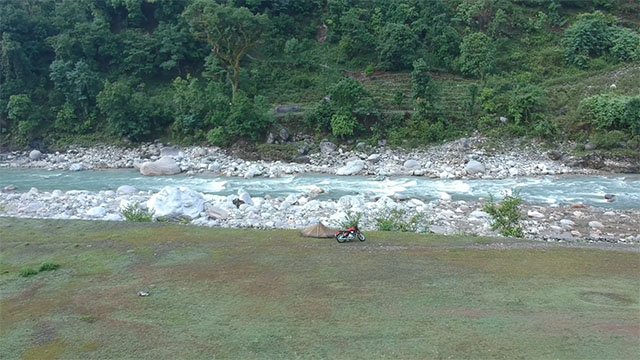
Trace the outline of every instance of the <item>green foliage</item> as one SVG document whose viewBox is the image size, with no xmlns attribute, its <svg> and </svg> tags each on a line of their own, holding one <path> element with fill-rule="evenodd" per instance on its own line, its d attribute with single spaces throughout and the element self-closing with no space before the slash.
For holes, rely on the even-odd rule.
<svg viewBox="0 0 640 360">
<path fill-rule="evenodd" d="M 21 268 L 19 275 L 22 277 L 28 277 L 33 276 L 38 274 L 38 271 L 32 268 L 23 268 L 22 270 Z"/>
<path fill-rule="evenodd" d="M 609 54 L 618 61 L 638 61 L 640 58 L 640 34 L 636 31 L 626 28 L 615 26 L 616 20 L 613 16 L 597 11 L 596 12 L 580 14 L 575 22 L 565 31 L 562 43 L 565 50 L 565 57 L 569 63 L 580 68 L 587 68 L 589 64 L 590 59 Z"/>
<path fill-rule="evenodd" d="M 614 27 L 611 31 L 611 45 L 610 52 L 613 57 L 619 61 L 624 62 L 640 61 L 640 34 L 631 30 L 632 29 L 618 27 Z"/>
<path fill-rule="evenodd" d="M 347 211 L 346 214 L 345 218 L 341 225 L 344 229 L 347 229 L 353 227 L 358 228 L 359 226 L 360 221 L 362 220 L 363 214 L 362 212 L 357 212 Z"/>
<path fill-rule="evenodd" d="M 147 140 L 163 126 L 168 122 L 169 111 L 165 99 L 159 96 L 154 96 L 147 92 L 143 84 L 137 85 L 125 79 L 113 82 L 106 81 L 104 88 L 97 96 L 97 106 L 107 121 L 107 127 L 110 132 L 119 137 L 125 137 L 135 141 Z"/>
<path fill-rule="evenodd" d="M 40 265 L 39 272 L 50 271 L 54 271 L 60 268 L 60 265 L 56 263 L 46 262 Z"/>
<path fill-rule="evenodd" d="M 429 68 L 425 60 L 419 59 L 414 62 L 413 66 L 414 68 L 411 74 L 412 90 L 412 95 L 416 112 L 413 117 L 420 120 L 432 121 L 436 119 L 439 113 L 440 103 L 440 90 L 436 83 L 433 81 L 429 73 Z"/>
<path fill-rule="evenodd" d="M 226 70 L 228 79 L 231 85 L 234 98 L 240 86 L 242 61 L 249 53 L 258 46 L 268 26 L 268 19 L 266 15 L 254 15 L 246 7 L 234 7 L 230 5 L 222 5 L 214 2 L 203 0 L 196 0 L 188 6 L 183 15 L 188 22 L 194 35 L 207 42 L 211 49 L 220 62 L 221 66 Z"/>
<path fill-rule="evenodd" d="M 244 92 L 238 92 L 232 100 L 230 111 L 226 121 L 225 131 L 232 137 L 237 137 L 248 138 L 255 141 L 264 136 L 266 130 L 270 127 L 273 122 L 273 117 L 269 112 L 269 108 L 264 97 L 260 96 L 249 98 Z"/>
<path fill-rule="evenodd" d="M 353 135 L 355 131 L 366 121 L 374 121 L 379 119 L 379 113 L 370 95 L 364 88 L 360 82 L 351 78 L 344 78 L 331 88 L 328 99 L 322 99 L 305 119 L 308 125 L 321 131 L 325 131 L 330 129 L 333 134 L 340 137 Z"/>
<path fill-rule="evenodd" d="M 17 138 L 17 142 L 24 145 L 38 134 L 43 129 L 39 129 L 40 123 L 38 118 L 34 115 L 33 111 L 34 106 L 29 95 L 24 94 L 10 96 L 6 109 L 7 113 L 7 118 L 17 125 L 14 129 Z"/>
<path fill-rule="evenodd" d="M 379 39 L 377 49 L 380 59 L 381 66 L 389 70 L 402 70 L 410 67 L 415 58 L 418 45 L 418 38 L 409 26 L 403 24 L 389 23 L 383 27 Z"/>
<path fill-rule="evenodd" d="M 350 114 L 339 114 L 337 113 L 332 115 L 331 120 L 331 130 L 333 135 L 337 137 L 348 137 L 353 135 L 354 131 L 357 127 L 358 123 L 354 116 Z"/>
<path fill-rule="evenodd" d="M 388 231 L 411 232 L 417 232 L 424 221 L 424 215 L 418 212 L 410 217 L 404 209 L 392 209 L 383 212 L 383 214 L 375 219 L 376 224 L 378 231 Z"/>
<path fill-rule="evenodd" d="M 146 209 L 141 208 L 139 204 L 133 203 L 122 208 L 121 213 L 125 220 L 129 222 L 151 222 L 153 219 L 153 212 Z"/>
<path fill-rule="evenodd" d="M 581 113 L 591 125 L 600 130 L 619 130 L 628 131 L 633 134 L 640 134 L 640 96 L 625 96 L 610 94 L 601 94 L 584 99 L 580 105 Z"/>
<path fill-rule="evenodd" d="M 496 50 L 494 45 L 492 39 L 485 34 L 480 32 L 476 32 L 468 35 L 463 38 L 460 48 L 460 56 L 457 60 L 458 67 L 463 74 L 476 77 L 483 79 L 494 71 L 495 67 L 495 62 Z"/>
<path fill-rule="evenodd" d="M 593 133 L 589 138 L 590 143 L 591 143 L 598 149 L 609 150 L 623 147 L 628 137 L 624 132 L 617 130 L 612 131 L 598 132 Z"/>
<path fill-rule="evenodd" d="M 496 203 L 492 195 L 488 202 L 482 209 L 491 216 L 493 220 L 492 229 L 499 231 L 502 235 L 512 237 L 523 237 L 523 231 L 520 222 L 522 218 L 520 211 L 520 206 L 522 203 L 522 199 L 517 192 L 510 195 L 505 196 L 500 203 Z"/>
<path fill-rule="evenodd" d="M 172 104 L 172 110 L 174 121 L 172 125 L 172 133 L 175 138 L 182 141 L 202 141 L 205 136 L 206 132 L 214 128 L 221 127 L 225 122 L 230 110 L 230 98 L 226 95 L 223 85 L 214 81 L 205 82 L 187 75 L 187 79 L 183 79 L 179 77 L 173 81 Z"/>
<path fill-rule="evenodd" d="M 527 84 L 523 85 L 519 84 L 510 94 L 508 100 L 508 113 L 513 120 L 517 125 L 526 124 L 531 124 L 537 114 L 546 106 L 546 96 L 539 86 Z"/>
</svg>

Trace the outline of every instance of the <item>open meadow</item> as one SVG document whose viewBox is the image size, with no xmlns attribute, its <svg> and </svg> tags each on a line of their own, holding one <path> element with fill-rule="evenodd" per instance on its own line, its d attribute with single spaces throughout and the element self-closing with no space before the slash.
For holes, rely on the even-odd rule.
<svg viewBox="0 0 640 360">
<path fill-rule="evenodd" d="M 0 218 L 0 347 L 3 359 L 108 358 L 201 359 L 224 358 L 395 358 L 497 358 L 636 359 L 640 351 L 640 258 L 639 246 L 569 245 L 461 236 L 442 236 L 381 232 L 367 232 L 367 241 L 339 244 L 333 239 L 301 238 L 296 231 L 215 229 L 172 224 L 39 220 Z"/>
</svg>

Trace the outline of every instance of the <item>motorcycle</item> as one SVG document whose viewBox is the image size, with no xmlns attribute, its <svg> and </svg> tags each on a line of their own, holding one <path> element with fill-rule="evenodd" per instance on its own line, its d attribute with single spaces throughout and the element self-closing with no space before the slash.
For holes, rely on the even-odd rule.
<svg viewBox="0 0 640 360">
<path fill-rule="evenodd" d="M 364 234 L 356 227 L 351 227 L 350 229 L 338 231 L 335 236 L 336 240 L 340 243 L 343 243 L 347 241 L 352 241 L 356 239 L 356 238 L 361 241 L 365 241 L 366 239 Z"/>
</svg>

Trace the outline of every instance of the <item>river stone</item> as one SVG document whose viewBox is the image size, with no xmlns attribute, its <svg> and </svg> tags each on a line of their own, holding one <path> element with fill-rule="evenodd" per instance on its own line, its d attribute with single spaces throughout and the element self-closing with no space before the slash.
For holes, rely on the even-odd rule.
<svg viewBox="0 0 640 360">
<path fill-rule="evenodd" d="M 376 163 L 380 161 L 381 155 L 376 153 L 369 155 L 366 159 L 372 163 Z"/>
<path fill-rule="evenodd" d="M 70 171 L 75 171 L 73 172 L 82 171 L 86 169 L 86 167 L 81 163 L 73 163 L 75 164 L 71 164 L 68 169 Z"/>
<path fill-rule="evenodd" d="M 597 221 L 591 221 L 588 223 L 589 227 L 596 229 L 600 229 L 604 227 L 604 226 L 601 222 Z"/>
<path fill-rule="evenodd" d="M 322 141 L 319 146 L 322 154 L 326 155 L 334 153 L 336 151 L 337 147 L 336 145 L 328 141 Z"/>
<path fill-rule="evenodd" d="M 94 218 L 103 218 L 107 214 L 107 210 L 104 207 L 100 206 L 96 206 L 98 207 L 93 207 L 89 209 L 86 211 L 86 215 L 87 215 Z"/>
<path fill-rule="evenodd" d="M 29 158 L 32 160 L 40 160 L 42 156 L 42 153 L 38 150 L 33 149 L 29 154 Z"/>
<path fill-rule="evenodd" d="M 254 205 L 254 203 L 249 193 L 247 192 L 243 189 L 239 189 L 238 192 L 238 199 L 242 201 L 245 204 L 250 205 Z"/>
<path fill-rule="evenodd" d="M 204 209 L 204 198 L 202 194 L 189 189 L 185 187 L 176 187 L 168 186 L 152 196 L 147 202 L 147 207 L 154 212 L 154 217 L 163 217 L 176 218 L 185 216 L 192 219 L 197 218 Z"/>
<path fill-rule="evenodd" d="M 545 215 L 537 211 L 533 210 L 529 210 L 527 213 L 528 217 L 535 218 L 544 218 L 545 216 Z"/>
<path fill-rule="evenodd" d="M 137 192 L 137 190 L 135 187 L 128 185 L 123 185 L 119 187 L 118 187 L 116 191 L 116 193 L 121 194 L 133 194 Z"/>
<path fill-rule="evenodd" d="M 140 172 L 142 175 L 149 176 L 172 175 L 180 173 L 181 171 L 179 164 L 172 157 L 164 156 L 156 161 L 151 161 L 143 163 L 140 167 Z"/>
<path fill-rule="evenodd" d="M 476 174 L 483 173 L 487 170 L 483 164 L 476 160 L 470 160 L 465 166 L 465 171 L 469 174 Z"/>
<path fill-rule="evenodd" d="M 558 223 L 564 228 L 570 228 L 574 226 L 575 224 L 575 222 L 569 219 L 563 219 Z"/>
<path fill-rule="evenodd" d="M 221 208 L 213 206 L 212 206 L 207 209 L 207 214 L 210 219 L 225 220 L 229 217 L 229 213 L 225 210 Z"/>
<path fill-rule="evenodd" d="M 420 168 L 421 166 L 420 162 L 414 159 L 408 159 L 410 160 L 406 160 L 403 165 L 405 169 L 410 170 L 415 170 Z"/>
<path fill-rule="evenodd" d="M 352 160 L 354 161 L 349 161 L 345 166 L 341 167 L 336 170 L 336 175 L 341 175 L 345 176 L 352 175 L 356 174 L 363 170 L 365 165 L 364 161 L 360 160 Z"/>
</svg>

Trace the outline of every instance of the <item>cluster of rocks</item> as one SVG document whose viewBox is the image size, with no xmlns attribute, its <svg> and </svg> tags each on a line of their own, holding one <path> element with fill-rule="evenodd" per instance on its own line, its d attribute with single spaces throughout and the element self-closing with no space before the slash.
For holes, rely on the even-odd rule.
<svg viewBox="0 0 640 360">
<path fill-rule="evenodd" d="M 346 175 L 401 176 L 422 176 L 445 179 L 476 178 L 503 178 L 521 176 L 568 174 L 595 174 L 597 170 L 573 166 L 577 161 L 560 150 L 548 151 L 536 145 L 518 146 L 503 146 L 502 150 L 491 149 L 483 138 L 473 137 L 422 150 L 406 151 L 379 146 L 374 148 L 361 143 L 350 149 L 339 147 L 327 140 L 318 144 L 319 151 L 301 157 L 301 163 L 277 161 L 249 161 L 233 157 L 217 147 L 199 147 L 179 148 L 158 143 L 146 144 L 135 148 L 125 149 L 107 146 L 91 148 L 72 148 L 64 153 L 42 153 L 36 149 L 30 152 L 17 152 L 0 155 L 0 167 L 22 167 L 71 170 L 71 171 L 122 168 L 137 168 L 145 175 L 169 175 L 182 172 L 193 173 L 209 172 L 222 175 L 247 178 L 256 176 L 275 177 L 293 174 L 314 173 Z"/>
<path fill-rule="evenodd" d="M 404 215 L 403 222 L 408 223 L 417 219 L 416 230 L 444 234 L 498 235 L 491 227 L 492 217 L 483 210 L 483 202 L 451 201 L 445 192 L 439 200 L 426 203 L 418 199 L 399 200 L 384 196 L 379 198 L 366 198 L 362 196 L 344 196 L 336 200 L 319 200 L 316 196 L 324 191 L 318 188 L 305 193 L 290 194 L 285 197 L 253 197 L 244 190 L 239 190 L 237 194 L 226 196 L 203 194 L 184 187 L 167 187 L 156 193 L 139 191 L 131 186 L 122 186 L 114 191 L 63 191 L 42 192 L 34 188 L 25 193 L 9 192 L 0 193 L 0 212 L 5 216 L 64 219 L 86 219 L 120 221 L 125 220 L 124 212 L 133 206 L 149 212 L 155 219 L 178 220 L 201 226 L 243 228 L 273 228 L 298 229 L 320 221 L 329 226 L 340 227 L 348 217 L 358 213 L 363 214 L 360 223 L 364 230 L 378 230 L 378 219 L 387 217 L 392 210 Z M 602 241 L 631 244 L 640 242 L 640 234 L 636 228 L 640 220 L 640 210 L 609 211 L 585 206 L 563 207 L 526 206 L 521 210 L 525 220 L 521 222 L 526 237 L 541 240 L 573 242 L 580 241 Z"/>
<path fill-rule="evenodd" d="M 206 173 L 234 177 L 276 177 L 293 174 L 312 173 L 344 175 L 399 176 L 421 176 L 444 179 L 485 178 L 567 174 L 595 174 L 598 170 L 575 166 L 577 161 L 561 149 L 549 151 L 536 144 L 521 146 L 512 143 L 495 150 L 483 138 L 475 137 L 459 140 L 427 149 L 410 151 L 392 150 L 384 146 L 371 147 L 361 143 L 349 148 L 340 147 L 326 140 L 313 147 L 319 150 L 305 155 L 301 163 L 258 161 L 249 161 L 234 157 L 217 147 L 197 147 L 181 148 L 154 143 L 126 149 L 113 147 L 71 148 L 63 153 L 43 153 L 38 150 L 0 154 L 0 167 L 15 167 L 61 169 L 74 171 L 123 168 L 138 168 L 143 175 L 169 175 L 179 173 Z M 166 188 L 157 193 L 141 192 L 131 186 L 123 186 L 116 190 L 93 192 L 75 190 L 42 192 L 34 188 L 27 192 L 19 193 L 8 187 L 0 195 L 0 215 L 23 217 L 108 220 L 124 221 L 123 210 L 133 205 L 150 210 L 157 219 L 181 219 L 200 226 L 274 228 L 300 228 L 319 221 L 338 228 L 347 216 L 346 209 L 363 213 L 361 224 L 365 230 L 377 229 L 377 220 L 394 209 L 406 215 L 406 221 L 417 214 L 420 221 L 418 229 L 444 234 L 463 233 L 477 235 L 497 235 L 491 228 L 491 217 L 483 211 L 481 202 L 451 201 L 449 194 L 441 194 L 440 200 L 426 203 L 418 199 L 401 199 L 385 197 L 344 196 L 336 200 L 319 200 L 315 197 L 324 190 L 318 188 L 304 194 L 291 194 L 284 198 L 254 197 L 243 191 L 231 196 L 204 194 L 185 188 Z M 525 235 L 531 238 L 564 241 L 604 241 L 634 243 L 640 242 L 640 232 L 636 229 L 640 221 L 640 210 L 609 211 L 597 208 L 577 208 L 557 206 L 543 207 L 525 205 L 523 209 Z"/>
</svg>

